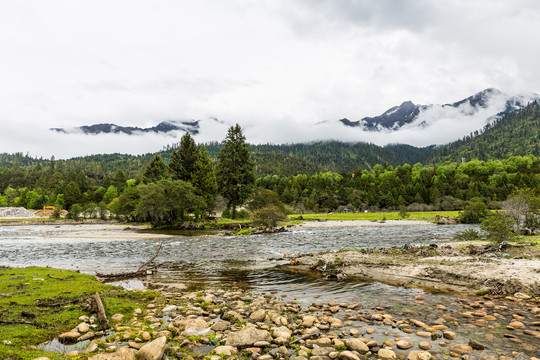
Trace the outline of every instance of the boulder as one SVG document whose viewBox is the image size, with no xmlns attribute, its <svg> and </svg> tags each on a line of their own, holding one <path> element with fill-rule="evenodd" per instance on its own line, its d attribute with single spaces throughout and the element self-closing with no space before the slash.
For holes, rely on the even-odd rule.
<svg viewBox="0 0 540 360">
<path fill-rule="evenodd" d="M 257 341 L 265 341 L 270 342 L 272 341 L 272 337 L 268 331 L 264 330 L 259 330 L 253 327 L 248 327 L 237 332 L 233 332 L 228 334 L 226 342 L 226 345 L 230 346 L 239 347 L 246 347 L 254 345 Z"/>
<path fill-rule="evenodd" d="M 358 339 L 354 338 L 350 338 L 345 341 L 345 345 L 351 350 L 353 351 L 357 351 L 361 353 L 365 353 L 369 351 L 369 347 L 362 341 Z"/>
<path fill-rule="evenodd" d="M 124 347 L 119 349 L 113 353 L 105 353 L 92 356 L 87 359 L 89 360 L 135 360 L 135 358 L 136 350 L 130 348 Z"/>
<path fill-rule="evenodd" d="M 383 348 L 378 351 L 377 355 L 380 359 L 391 360 L 395 360 L 396 358 L 396 353 L 392 350 Z"/>
<path fill-rule="evenodd" d="M 122 322 L 124 319 L 124 315 L 120 314 L 114 314 L 111 318 L 112 321 L 115 322 Z"/>
<path fill-rule="evenodd" d="M 339 359 L 342 360 L 360 360 L 360 358 L 355 354 L 351 351 L 347 351 L 342 351 L 339 355 Z"/>
<path fill-rule="evenodd" d="M 411 351 L 408 355 L 407 360 L 429 360 L 434 359 L 433 355 L 430 353 L 426 351 L 419 351 L 413 350 L 415 351 Z"/>
<path fill-rule="evenodd" d="M 249 318 L 254 322 L 263 322 L 266 316 L 266 311 L 263 309 L 258 309 L 251 314 Z"/>
<path fill-rule="evenodd" d="M 230 346 L 219 346 L 214 349 L 215 354 L 220 355 L 229 356 L 233 355 L 238 354 L 238 351 L 236 347 Z"/>
<path fill-rule="evenodd" d="M 155 340 L 144 345 L 139 351 L 137 355 L 137 360 L 160 360 L 163 356 L 166 344 L 166 337 L 160 337 Z"/>
</svg>

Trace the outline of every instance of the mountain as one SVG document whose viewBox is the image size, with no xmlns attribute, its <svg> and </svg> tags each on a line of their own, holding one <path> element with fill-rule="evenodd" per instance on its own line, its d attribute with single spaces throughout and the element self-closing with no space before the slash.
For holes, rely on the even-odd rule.
<svg viewBox="0 0 540 360">
<path fill-rule="evenodd" d="M 187 132 L 194 135 L 199 133 L 199 121 L 179 121 L 171 120 L 169 121 L 164 121 L 155 126 L 147 128 L 143 128 L 117 125 L 108 123 L 82 126 L 74 128 L 51 128 L 50 130 L 65 134 L 80 133 L 89 135 L 106 134 L 112 133 L 117 134 L 138 135 L 146 133 L 161 133 L 165 134 L 178 131 Z"/>
<path fill-rule="evenodd" d="M 523 156 L 531 154 L 535 156 L 540 156 L 540 107 L 539 102 L 535 101 L 517 111 L 510 112 L 488 124 L 484 128 L 473 132 L 461 139 L 439 148 L 429 155 L 427 159 L 428 162 L 443 162 L 447 161 L 456 162 L 460 162 L 463 158 L 467 161 L 476 158 L 483 161 L 509 158 L 513 156 Z"/>
<path fill-rule="evenodd" d="M 486 122 L 490 122 L 503 115 L 522 108 L 532 101 L 536 100 L 540 100 L 540 96 L 536 94 L 520 95 L 510 95 L 493 88 L 488 88 L 465 99 L 450 104 L 436 105 L 416 105 L 410 101 L 403 102 L 401 105 L 392 107 L 379 116 L 371 117 L 365 117 L 360 120 L 354 121 L 345 118 L 339 120 L 344 126 L 361 128 L 368 131 L 373 131 L 390 130 L 395 131 L 407 126 L 426 127 L 442 119 L 466 120 L 468 118 L 482 116 Z"/>
</svg>

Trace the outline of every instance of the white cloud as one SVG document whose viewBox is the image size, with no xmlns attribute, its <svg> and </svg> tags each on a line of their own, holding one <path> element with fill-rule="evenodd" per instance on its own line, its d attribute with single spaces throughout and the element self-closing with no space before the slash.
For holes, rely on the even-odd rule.
<svg viewBox="0 0 540 360">
<path fill-rule="evenodd" d="M 374 116 L 406 100 L 422 104 L 453 102 L 490 86 L 509 92 L 540 92 L 539 48 L 531 41 L 540 31 L 540 3 L 533 0 L 508 1 L 414 0 L 405 2 L 397 0 L 308 0 L 262 2 L 250 0 L 199 1 L 179 0 L 144 1 L 140 0 L 87 1 L 79 0 L 25 0 L 0 3 L 0 152 L 27 151 L 35 155 L 75 156 L 85 151 L 124 152 L 154 151 L 171 142 L 169 138 L 149 137 L 144 140 L 100 140 L 96 137 L 69 139 L 47 132 L 49 127 L 68 127 L 101 123 L 148 127 L 169 119 L 180 120 L 218 118 L 245 126 L 248 138 L 285 142 L 313 140 L 331 135 L 344 140 L 395 141 L 397 135 L 354 134 L 349 132 L 322 132 L 311 125 L 321 121 Z M 400 141 L 412 143 L 425 136 L 411 130 L 400 132 Z M 216 130 L 213 140 L 221 140 L 225 134 Z"/>
</svg>

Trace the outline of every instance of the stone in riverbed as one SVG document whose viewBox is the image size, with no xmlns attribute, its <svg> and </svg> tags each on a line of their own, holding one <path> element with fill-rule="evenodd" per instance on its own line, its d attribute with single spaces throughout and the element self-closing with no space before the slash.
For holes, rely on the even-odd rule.
<svg viewBox="0 0 540 360">
<path fill-rule="evenodd" d="M 91 338 L 95 337 L 95 333 L 91 331 L 88 331 L 87 333 L 81 336 L 77 339 L 77 342 L 79 342 L 91 339 Z"/>
<path fill-rule="evenodd" d="M 515 322 L 511 322 L 508 326 L 512 328 L 513 329 L 521 329 L 525 327 L 525 325 L 521 322 L 517 321 L 513 321 Z"/>
<path fill-rule="evenodd" d="M 342 360 L 360 360 L 360 358 L 355 354 L 351 351 L 347 351 L 342 351 L 339 355 L 339 359 Z"/>
<path fill-rule="evenodd" d="M 317 347 L 319 348 L 314 348 L 312 351 L 312 357 L 317 356 L 327 356 L 331 353 L 335 351 L 336 350 L 332 347 Z"/>
<path fill-rule="evenodd" d="M 429 360 L 434 359 L 433 355 L 426 351 L 418 351 L 414 350 L 416 351 L 411 351 L 408 355 L 407 360 Z"/>
<path fill-rule="evenodd" d="M 77 331 L 69 331 L 71 332 L 66 332 L 59 335 L 58 338 L 61 342 L 74 342 L 82 335 Z"/>
<path fill-rule="evenodd" d="M 450 340 L 454 340 L 457 336 L 454 332 L 450 331 L 443 331 L 443 337 L 446 339 Z"/>
<path fill-rule="evenodd" d="M 407 340 L 399 340 L 398 342 L 397 340 L 396 346 L 400 349 L 405 350 L 410 348 L 414 346 L 415 345 L 411 342 Z"/>
<path fill-rule="evenodd" d="M 163 356 L 165 348 L 166 342 L 166 337 L 160 337 L 155 340 L 146 344 L 141 348 L 137 354 L 137 360 L 160 360 Z"/>
<path fill-rule="evenodd" d="M 418 347 L 423 350 L 430 350 L 432 347 L 432 345 L 428 342 L 423 341 L 418 344 Z"/>
<path fill-rule="evenodd" d="M 313 326 L 313 325 L 317 319 L 315 316 L 309 315 L 307 315 L 303 317 L 303 319 L 302 326 L 306 327 L 310 327 Z"/>
<path fill-rule="evenodd" d="M 265 341 L 270 342 L 272 341 L 272 337 L 268 331 L 264 330 L 259 330 L 253 327 L 248 327 L 237 332 L 233 332 L 228 334 L 226 342 L 226 345 L 238 347 L 246 347 L 254 345 L 257 341 Z"/>
<path fill-rule="evenodd" d="M 115 322 L 122 322 L 124 319 L 124 315 L 120 314 L 114 314 L 111 318 L 112 321 Z"/>
<path fill-rule="evenodd" d="M 450 352 L 452 352 L 456 353 L 460 355 L 464 353 L 471 352 L 473 349 L 470 345 L 466 344 L 459 344 L 450 347 Z"/>
<path fill-rule="evenodd" d="M 470 340 L 468 345 L 472 347 L 472 349 L 479 350 L 483 350 L 487 347 L 481 343 L 475 340 L 471 339 Z"/>
<path fill-rule="evenodd" d="M 119 349 L 116 352 L 112 353 L 105 353 L 92 356 L 87 359 L 89 360 L 134 360 L 136 355 L 135 356 L 136 350 L 124 347 Z"/>
<path fill-rule="evenodd" d="M 231 324 L 227 321 L 223 320 L 220 320 L 214 324 L 211 328 L 212 330 L 217 331 L 224 331 L 228 329 L 230 325 Z"/>
<path fill-rule="evenodd" d="M 237 354 L 238 352 L 237 348 L 232 346 L 219 346 L 215 348 L 214 351 L 217 355 L 222 355 L 229 356 Z"/>
<path fill-rule="evenodd" d="M 393 350 L 383 348 L 378 351 L 377 355 L 380 359 L 391 360 L 395 360 L 396 358 L 396 354 Z"/>
<path fill-rule="evenodd" d="M 266 316 L 266 311 L 263 309 L 258 309 L 251 314 L 249 318 L 254 322 L 263 322 Z"/>
<path fill-rule="evenodd" d="M 355 351 L 362 352 L 360 353 L 365 353 L 369 351 L 369 347 L 362 341 L 358 339 L 354 338 L 350 338 L 345 341 L 345 344 L 350 350 Z"/>
</svg>

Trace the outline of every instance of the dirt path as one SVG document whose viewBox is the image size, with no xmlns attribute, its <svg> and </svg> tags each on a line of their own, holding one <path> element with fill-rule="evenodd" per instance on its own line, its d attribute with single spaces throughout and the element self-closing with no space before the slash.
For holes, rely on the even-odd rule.
<svg viewBox="0 0 540 360">
<path fill-rule="evenodd" d="M 540 295 L 540 246 L 535 243 L 517 245 L 520 247 L 510 247 L 503 252 L 493 251 L 481 254 L 489 244 L 481 242 L 467 243 L 461 242 L 431 246 L 414 246 L 408 249 L 400 248 L 378 250 L 366 249 L 319 253 L 293 259 L 287 267 L 295 271 L 320 272 L 329 279 L 342 280 L 353 277 L 373 281 L 377 281 L 400 286 L 411 286 L 446 292 L 468 294 L 483 293 L 488 292 L 494 294 L 512 294 L 516 292 L 524 292 L 536 296 Z"/>
</svg>

